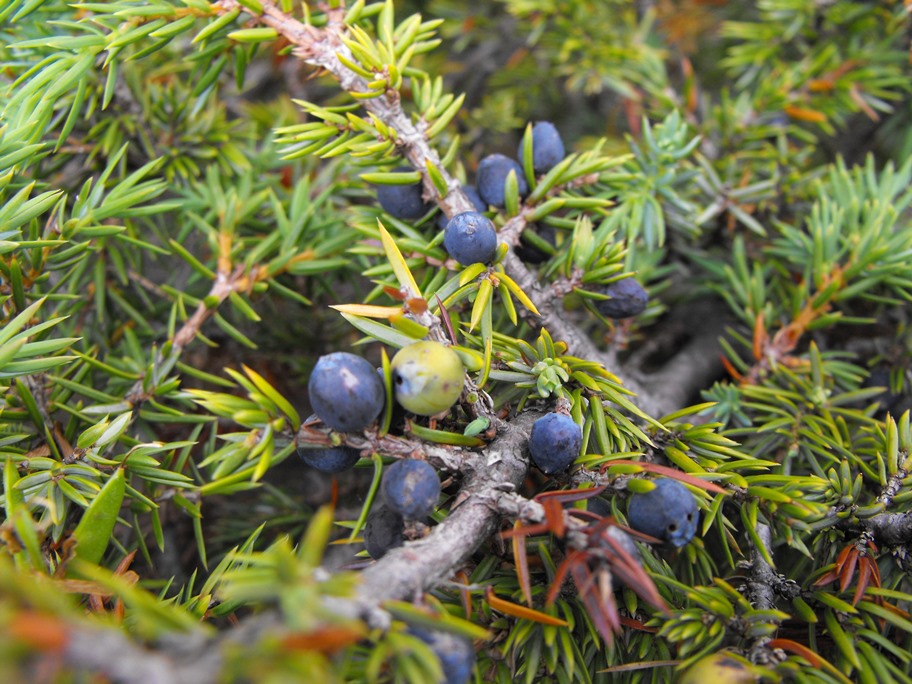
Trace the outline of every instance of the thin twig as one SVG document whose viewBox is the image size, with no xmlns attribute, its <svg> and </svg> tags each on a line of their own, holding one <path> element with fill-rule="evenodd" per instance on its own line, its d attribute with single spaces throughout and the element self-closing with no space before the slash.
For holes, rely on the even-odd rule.
<svg viewBox="0 0 912 684">
<path fill-rule="evenodd" d="M 871 534 L 880 543 L 889 546 L 899 546 L 912 544 L 912 513 L 881 513 L 859 521 L 860 526 Z"/>
<path fill-rule="evenodd" d="M 758 523 L 755 529 L 763 549 L 755 545 L 751 551 L 751 559 L 748 565 L 749 575 L 745 589 L 746 596 L 756 610 L 773 611 L 778 596 L 790 601 L 801 593 L 800 585 L 775 571 L 774 567 L 767 561 L 767 557 L 772 558 L 772 540 L 770 527 L 763 523 Z M 770 636 L 766 635 L 755 638 L 746 652 L 752 662 L 766 664 L 778 662 L 784 658 L 784 654 L 769 647 Z"/>
<path fill-rule="evenodd" d="M 256 280 L 255 275 L 248 274 L 243 267 L 239 266 L 229 271 L 225 264 L 221 264 L 209 292 L 203 299 L 191 315 L 158 354 L 153 364 L 152 373 L 156 376 L 164 369 L 170 369 L 180 356 L 183 350 L 200 332 L 205 323 L 216 314 L 221 304 L 233 294 L 249 291 Z M 135 409 L 150 397 L 154 391 L 158 378 L 154 376 L 151 383 L 144 377 L 137 381 L 131 389 L 126 393 L 125 398 Z"/>
<path fill-rule="evenodd" d="M 427 461 L 436 468 L 454 472 L 464 472 L 477 461 L 478 453 L 470 450 L 451 445 L 443 446 L 408 437 L 388 434 L 381 437 L 376 430 L 366 430 L 362 433 L 333 433 L 327 428 L 309 424 L 304 422 L 295 436 L 295 446 L 302 447 L 327 448 L 341 444 L 357 450 L 380 453 L 395 458 L 419 458 Z"/>
<path fill-rule="evenodd" d="M 750 569 L 750 574 L 747 584 L 747 598 L 757 610 L 770 610 L 774 609 L 776 593 L 773 586 L 779 583 L 779 577 L 758 547 L 754 547 L 751 552 Z M 767 524 L 758 523 L 756 529 L 757 535 L 763 545 L 767 554 L 771 557 L 771 530 Z"/>
</svg>

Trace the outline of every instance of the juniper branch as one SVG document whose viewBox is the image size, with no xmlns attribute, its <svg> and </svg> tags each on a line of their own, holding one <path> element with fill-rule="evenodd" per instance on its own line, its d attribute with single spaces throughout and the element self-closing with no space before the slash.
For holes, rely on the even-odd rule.
<svg viewBox="0 0 912 684">
<path fill-rule="evenodd" d="M 881 513 L 860 521 L 860 527 L 872 534 L 877 541 L 888 546 L 898 546 L 912 543 L 912 513 Z"/>
<path fill-rule="evenodd" d="M 858 526 L 882 544 L 889 546 L 900 546 L 912 543 L 912 513 L 893 513 L 883 512 L 860 520 Z M 889 508 L 897 494 L 901 491 L 904 479 L 909 475 L 904 468 L 899 468 L 897 472 L 890 476 L 882 489 L 876 501 L 886 509 Z"/>
<path fill-rule="evenodd" d="M 772 610 L 775 605 L 775 593 L 774 586 L 779 582 L 779 578 L 765 556 L 757 546 L 751 550 L 750 571 L 750 576 L 747 582 L 747 596 L 757 610 Z M 771 531 L 768 525 L 760 523 L 756 527 L 757 536 L 763 545 L 767 555 L 772 556 L 771 545 Z"/>
</svg>

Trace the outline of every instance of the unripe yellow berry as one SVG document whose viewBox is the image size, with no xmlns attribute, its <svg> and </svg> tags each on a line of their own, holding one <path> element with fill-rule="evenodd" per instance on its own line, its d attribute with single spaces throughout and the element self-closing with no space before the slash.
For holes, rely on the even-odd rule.
<svg viewBox="0 0 912 684">
<path fill-rule="evenodd" d="M 450 348 L 438 342 L 432 341 L 420 341 L 403 348 L 394 356 L 391 365 L 393 384 L 397 401 L 407 410 L 418 415 L 429 416 L 435 415 L 449 409 L 459 398 L 463 389 L 464 369 L 460 357 Z"/>
<path fill-rule="evenodd" d="M 755 666 L 745 659 L 728 652 L 718 652 L 706 656 L 697 661 L 678 678 L 678 684 L 753 684 L 759 681 L 763 670 Z"/>
</svg>

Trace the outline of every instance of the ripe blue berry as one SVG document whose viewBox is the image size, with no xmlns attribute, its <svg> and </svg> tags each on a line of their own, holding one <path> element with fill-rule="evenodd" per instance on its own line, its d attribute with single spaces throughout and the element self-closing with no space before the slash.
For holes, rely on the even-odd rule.
<svg viewBox="0 0 912 684">
<path fill-rule="evenodd" d="M 385 469 L 382 479 L 380 489 L 384 503 L 391 510 L 410 520 L 418 520 L 426 518 L 434 509 L 440 494 L 440 482 L 435 470 L 428 462 L 412 459 L 404 459 L 396 462 Z"/>
<path fill-rule="evenodd" d="M 528 193 L 528 185 L 521 166 L 514 160 L 500 154 L 493 154 L 481 159 L 476 174 L 476 184 L 480 197 L 486 204 L 501 208 L 505 207 L 505 184 L 510 170 L 515 172 L 518 190 L 521 197 Z"/>
<path fill-rule="evenodd" d="M 573 462 L 579 454 L 582 443 L 582 430 L 567 414 L 549 413 L 534 422 L 529 441 L 529 449 L 532 460 L 545 474 L 553 474 L 567 469 Z"/>
<path fill-rule="evenodd" d="M 470 640 L 452 634 L 412 627 L 408 630 L 415 636 L 428 645 L 438 658 L 443 672 L 443 678 L 438 684 L 467 684 L 471 678 L 475 665 L 476 657 L 473 645 Z"/>
<path fill-rule="evenodd" d="M 654 482 L 656 486 L 651 492 L 633 494 L 628 504 L 627 520 L 631 528 L 667 542 L 676 547 L 682 547 L 691 541 L 695 534 L 698 522 L 698 512 L 696 500 L 689 490 L 678 481 L 670 478 L 657 478 Z"/>
<path fill-rule="evenodd" d="M 560 134 L 552 123 L 545 121 L 541 121 L 534 124 L 532 129 L 533 161 L 533 167 L 536 174 L 541 174 L 545 173 L 558 164 L 565 156 L 565 149 Z M 521 165 L 523 162 L 523 146 L 520 142 L 518 155 Z"/>
<path fill-rule="evenodd" d="M 383 408 L 385 395 L 383 383 L 374 367 L 363 358 L 347 352 L 335 352 L 319 358 L 311 374 L 308 384 L 308 393 L 313 410 L 330 429 L 347 432 L 361 430 L 374 422 Z"/>
<path fill-rule="evenodd" d="M 476 263 L 488 263 L 494 259 L 497 249 L 497 234 L 493 223 L 480 212 L 462 212 L 450 219 L 445 229 L 444 246 L 450 256 L 463 265 L 468 265 Z"/>
<path fill-rule="evenodd" d="M 460 357 L 450 348 L 438 342 L 432 341 L 420 341 L 403 348 L 392 358 L 391 367 L 393 385 L 397 402 L 408 411 L 419 415 L 432 416 L 447 410 L 459 399 L 463 388 L 464 378 L 464 369 Z"/>
<path fill-rule="evenodd" d="M 307 465 L 325 473 L 335 474 L 351 469 L 360 460 L 360 451 L 346 446 L 317 449 L 307 448 L 298 448 L 297 453 Z"/>
<path fill-rule="evenodd" d="M 419 181 L 418 183 L 405 185 L 376 185 L 377 198 L 382 208 L 393 217 L 401 219 L 415 219 L 419 218 L 429 211 L 431 207 L 423 198 L 423 184 Z M 410 169 L 404 167 L 396 169 L 398 171 L 410 171 Z"/>
<path fill-rule="evenodd" d="M 368 554 L 375 560 L 381 558 L 390 550 L 403 544 L 404 521 L 401 515 L 382 505 L 375 505 L 367 518 L 363 532 L 363 541 Z"/>
<path fill-rule="evenodd" d="M 622 319 L 638 315 L 645 310 L 649 299 L 648 294 L 639 282 L 632 277 L 628 277 L 610 284 L 603 289 L 603 293 L 610 296 L 610 299 L 596 301 L 595 307 L 604 316 L 614 319 Z"/>
<path fill-rule="evenodd" d="M 462 189 L 464 193 L 478 212 L 485 212 L 488 208 L 487 204 L 481 199 L 476 188 L 472 185 L 463 185 Z M 449 220 L 445 214 L 441 213 L 438 218 L 437 223 L 438 227 L 444 231 L 449 221 Z"/>
</svg>

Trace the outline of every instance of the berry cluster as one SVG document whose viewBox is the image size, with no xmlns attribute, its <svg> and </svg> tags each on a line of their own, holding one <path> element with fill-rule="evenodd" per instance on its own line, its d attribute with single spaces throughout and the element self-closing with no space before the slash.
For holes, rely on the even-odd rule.
<svg viewBox="0 0 912 684">
<path fill-rule="evenodd" d="M 349 432 L 360 431 L 375 423 L 384 408 L 385 391 L 382 375 L 365 359 L 346 352 L 336 352 L 321 357 L 315 365 L 308 384 L 309 398 L 316 417 L 333 430 Z M 440 494 L 440 484 L 436 471 L 425 461 L 408 459 L 396 462 L 385 469 L 381 484 L 381 503 L 372 509 L 364 528 L 364 544 L 369 555 L 376 560 L 404 542 L 405 520 L 423 520 L 433 512 Z M 435 415 L 449 410 L 460 397 L 463 386 L 464 369 L 460 357 L 449 347 L 435 341 L 421 341 L 403 348 L 392 359 L 391 370 L 396 400 L 406 410 L 419 415 Z M 325 473 L 336 474 L 354 467 L 360 457 L 360 451 L 346 446 L 311 448 L 301 444 L 297 451 L 306 464 Z"/>
<path fill-rule="evenodd" d="M 379 559 L 392 549 L 401 546 L 404 540 L 405 520 L 424 520 L 433 512 L 440 494 L 440 484 L 436 471 L 425 461 L 406 459 L 395 462 L 385 469 L 381 482 L 380 493 L 381 501 L 371 509 L 363 533 L 365 548 L 372 558 Z"/>
<path fill-rule="evenodd" d="M 374 423 L 382 411 L 385 403 L 385 391 L 382 380 L 370 363 L 362 358 L 348 352 L 335 352 L 319 358 L 308 381 L 308 395 L 316 417 L 333 430 L 349 432 L 363 429 Z M 361 457 L 357 450 L 344 446 L 325 448 L 308 448 L 301 446 L 297 452 L 307 465 L 326 473 L 340 473 L 353 467 Z"/>
<path fill-rule="evenodd" d="M 454 217 L 446 223 L 444 245 L 449 255 L 461 264 L 488 263 L 496 256 L 496 231 L 492 222 L 481 214 L 489 207 L 504 208 L 506 201 L 506 185 L 511 172 L 515 177 L 518 193 L 522 197 L 528 194 L 529 188 L 521 163 L 502 154 L 491 154 L 481 159 L 476 172 L 476 186 L 466 186 L 464 190 L 476 208 L 477 212 L 465 212 Z M 535 123 L 532 130 L 533 168 L 536 174 L 546 173 L 565 157 L 564 145 L 556 128 L 549 121 Z M 540 257 L 541 253 L 527 248 L 532 258 Z M 519 145 L 518 156 L 523 160 L 523 146 Z"/>
<path fill-rule="evenodd" d="M 475 211 L 464 212 L 449 219 L 442 215 L 438 220 L 438 226 L 445 231 L 444 246 L 448 254 L 460 264 L 489 263 L 494 260 L 497 250 L 497 235 L 495 226 L 484 214 L 490 206 L 500 209 L 506 204 L 506 187 L 510 174 L 514 175 L 519 195 L 524 198 L 530 190 L 523 169 L 524 150 L 521 143 L 518 152 L 519 162 L 502 154 L 491 154 L 481 159 L 476 172 L 476 185 L 464 185 L 463 190 L 475 208 Z M 396 218 L 406 220 L 419 219 L 431 210 L 432 205 L 425 200 L 422 182 L 405 184 L 383 185 L 377 186 L 377 199 L 384 211 Z M 534 124 L 532 131 L 532 166 L 536 174 L 545 174 L 565 157 L 564 144 L 555 126 L 546 120 Z M 518 249 L 530 263 L 541 262 L 549 255 L 527 245 Z M 545 239 L 553 242 L 553 236 L 549 237 L 545 230 Z M 406 167 L 396 171 L 409 171 Z"/>
</svg>

